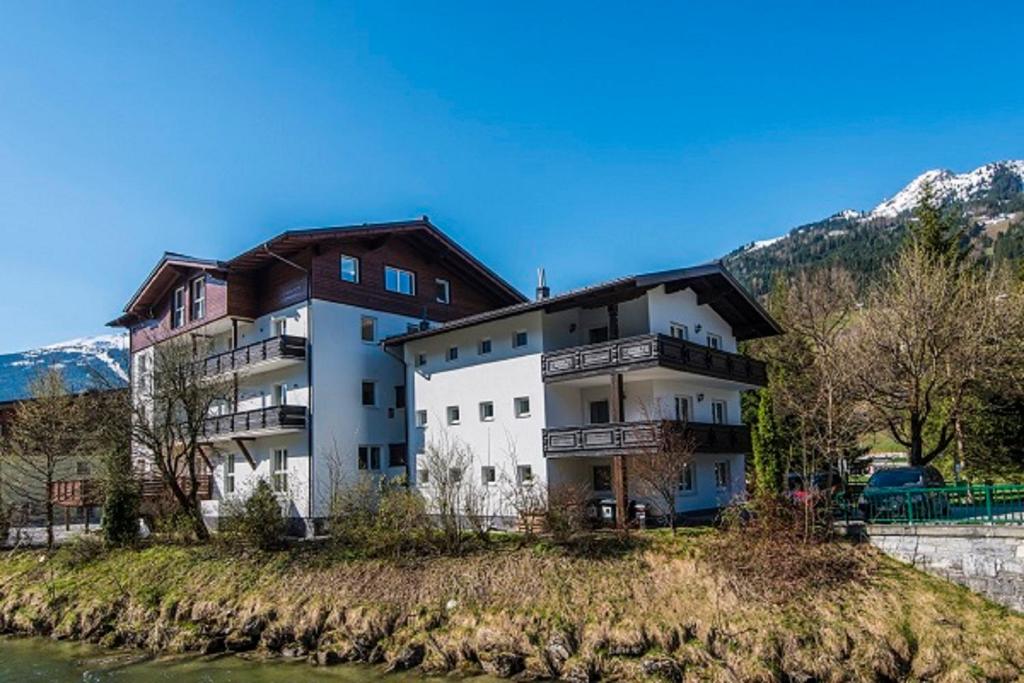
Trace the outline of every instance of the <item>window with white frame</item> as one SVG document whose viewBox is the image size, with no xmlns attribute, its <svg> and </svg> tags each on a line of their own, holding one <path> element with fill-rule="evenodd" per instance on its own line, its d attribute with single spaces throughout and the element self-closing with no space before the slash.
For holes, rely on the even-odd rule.
<svg viewBox="0 0 1024 683">
<path fill-rule="evenodd" d="M 481 467 L 481 483 L 487 485 L 496 483 L 496 467 L 489 465 L 485 465 Z"/>
<path fill-rule="evenodd" d="M 446 410 L 447 422 L 450 425 L 455 425 L 460 424 L 460 408 L 456 405 L 448 406 Z"/>
<path fill-rule="evenodd" d="M 417 482 L 421 485 L 430 484 L 429 475 L 429 470 L 425 469 L 421 469 L 417 471 Z"/>
<path fill-rule="evenodd" d="M 426 427 L 428 418 L 427 417 L 427 410 L 417 410 L 415 414 L 415 423 L 417 427 Z"/>
<path fill-rule="evenodd" d="M 381 446 L 373 446 L 365 445 L 358 447 L 358 469 L 362 470 L 377 471 L 381 469 Z"/>
<path fill-rule="evenodd" d="M 675 419 L 679 421 L 688 421 L 692 420 L 692 399 L 688 396 L 678 395 L 674 397 L 674 411 Z"/>
<path fill-rule="evenodd" d="M 451 286 L 449 280 L 438 278 L 435 281 L 435 299 L 438 303 L 449 304 L 451 301 Z"/>
<path fill-rule="evenodd" d="M 377 405 L 377 391 L 376 382 L 371 380 L 363 380 L 361 384 L 361 402 L 363 406 L 371 407 Z"/>
<path fill-rule="evenodd" d="M 272 454 L 271 473 L 272 486 L 275 492 L 288 492 L 288 453 L 287 449 L 275 449 Z"/>
<path fill-rule="evenodd" d="M 492 349 L 492 340 L 489 338 L 484 338 L 479 341 L 478 346 L 478 351 L 479 355 L 485 355 L 491 353 Z"/>
<path fill-rule="evenodd" d="M 727 420 L 726 407 L 726 402 L 715 400 L 710 402 L 712 417 L 712 423 L 717 424 L 726 424 Z"/>
<path fill-rule="evenodd" d="M 360 260 L 356 257 L 343 254 L 340 257 L 340 280 L 352 283 L 359 283 L 360 279 Z"/>
<path fill-rule="evenodd" d="M 729 490 L 731 487 L 731 473 L 730 462 L 726 460 L 716 462 L 714 468 L 716 490 Z"/>
<path fill-rule="evenodd" d="M 713 349 L 722 349 L 722 337 L 719 335 L 711 333 L 707 333 L 707 346 Z"/>
<path fill-rule="evenodd" d="M 528 334 L 526 330 L 521 330 L 514 333 L 513 340 L 513 347 L 516 348 L 522 347 L 527 345 L 528 341 Z"/>
<path fill-rule="evenodd" d="M 459 350 L 457 346 L 453 346 L 448 348 L 446 354 L 446 360 L 450 362 L 457 360 L 459 355 Z"/>
<path fill-rule="evenodd" d="M 479 415 L 481 421 L 493 421 L 494 417 L 494 405 L 492 401 L 484 401 L 479 404 Z"/>
<path fill-rule="evenodd" d="M 415 275 L 410 271 L 392 266 L 385 266 L 385 290 L 409 296 L 415 295 Z"/>
<path fill-rule="evenodd" d="M 278 406 L 283 406 L 287 405 L 287 384 L 276 384 L 273 388 L 272 401 L 273 399 L 273 405 Z"/>
<path fill-rule="evenodd" d="M 376 341 L 377 335 L 377 320 L 375 317 L 367 316 L 361 316 L 361 326 L 360 330 L 361 340 L 364 342 L 372 343 Z"/>
<path fill-rule="evenodd" d="M 186 291 L 184 287 L 179 287 L 174 290 L 172 297 L 172 307 L 171 328 L 177 328 L 182 327 L 185 322 L 186 302 Z"/>
<path fill-rule="evenodd" d="M 695 481 L 693 464 L 688 462 L 684 464 L 680 472 L 678 487 L 680 493 L 693 493 L 695 490 Z"/>
<path fill-rule="evenodd" d="M 683 340 L 688 340 L 688 327 L 684 324 L 676 322 L 670 322 L 669 329 L 669 333 L 672 337 Z"/>
<path fill-rule="evenodd" d="M 235 453 L 229 453 L 225 460 L 225 473 L 224 477 L 225 485 L 225 492 L 229 494 L 234 493 L 235 489 Z"/>
<path fill-rule="evenodd" d="M 518 418 L 528 417 L 530 414 L 530 397 L 518 397 L 514 399 L 514 406 L 515 416 Z"/>
<path fill-rule="evenodd" d="M 518 465 L 516 469 L 516 480 L 518 484 L 523 484 L 532 483 L 534 479 L 531 465 Z"/>
<path fill-rule="evenodd" d="M 191 284 L 191 320 L 202 320 L 205 316 L 205 301 L 205 281 L 204 277 L 200 277 L 193 280 Z"/>
<path fill-rule="evenodd" d="M 456 484 L 461 482 L 463 477 L 463 468 L 453 467 L 449 468 L 448 475 L 450 483 Z"/>
<path fill-rule="evenodd" d="M 273 336 L 284 336 L 287 331 L 287 319 L 282 317 L 273 319 L 272 324 Z"/>
</svg>

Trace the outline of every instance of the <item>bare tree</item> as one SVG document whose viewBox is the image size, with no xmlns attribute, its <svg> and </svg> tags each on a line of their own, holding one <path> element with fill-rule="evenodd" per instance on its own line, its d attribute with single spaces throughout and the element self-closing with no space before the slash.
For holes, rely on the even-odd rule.
<svg viewBox="0 0 1024 683">
<path fill-rule="evenodd" d="M 1005 304 L 1006 289 L 993 275 L 960 267 L 957 263 L 937 257 L 916 246 L 910 246 L 890 268 L 885 281 L 872 292 L 867 309 L 856 325 L 856 352 L 860 392 L 876 419 L 885 426 L 896 441 L 908 448 L 911 465 L 926 465 L 944 452 L 956 436 L 956 427 L 968 396 L 994 369 L 1004 363 L 1013 339 L 1006 332 L 1015 329 L 1012 318 L 1020 312 Z"/>
<path fill-rule="evenodd" d="M 631 473 L 652 498 L 656 499 L 659 507 L 668 517 L 670 527 L 674 535 L 677 527 L 675 506 L 681 480 L 688 467 L 692 467 L 696 448 L 694 438 L 687 433 L 685 422 L 663 419 L 654 423 L 658 425 L 654 444 L 630 458 Z"/>
<path fill-rule="evenodd" d="M 547 486 L 533 472 L 531 466 L 522 464 L 519 458 L 517 444 L 510 434 L 506 434 L 505 467 L 502 468 L 499 478 L 499 485 L 504 505 L 517 519 L 524 534 L 528 537 L 532 537 L 539 531 L 548 508 Z"/>
<path fill-rule="evenodd" d="M 8 444 L 5 472 L 6 484 L 17 498 L 44 509 L 48 548 L 54 545 L 54 503 L 52 492 L 55 482 L 70 474 L 73 462 L 86 455 L 87 414 L 84 401 L 70 392 L 61 371 L 57 369 L 49 369 L 35 378 L 29 386 L 31 398 L 18 404 L 15 411 Z"/>
<path fill-rule="evenodd" d="M 419 469 L 426 474 L 426 481 L 420 481 L 420 488 L 424 490 L 428 505 L 428 510 L 440 526 L 446 547 L 450 551 L 459 550 L 462 546 L 465 532 L 473 528 L 472 518 L 483 513 L 476 507 L 478 499 L 474 491 L 474 483 L 472 477 L 473 451 L 465 444 L 442 428 L 426 445 L 424 453 L 419 456 Z"/>
<path fill-rule="evenodd" d="M 198 540 L 209 539 L 209 531 L 202 516 L 200 504 L 200 473 L 208 470 L 207 459 L 217 451 L 206 436 L 207 420 L 217 405 L 229 405 L 231 394 L 229 381 L 223 378 L 206 376 L 199 360 L 205 356 L 206 344 L 197 345 L 188 340 L 171 340 L 153 347 L 151 371 L 137 378 L 133 399 L 132 436 L 135 447 L 152 462 L 164 485 L 174 498 L 180 512 L 190 520 L 193 532 Z"/>
</svg>

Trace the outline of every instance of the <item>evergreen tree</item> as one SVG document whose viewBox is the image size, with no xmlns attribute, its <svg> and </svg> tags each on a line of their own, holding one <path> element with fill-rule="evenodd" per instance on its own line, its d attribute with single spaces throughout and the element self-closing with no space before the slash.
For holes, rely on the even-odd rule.
<svg viewBox="0 0 1024 683">
<path fill-rule="evenodd" d="M 913 211 L 914 219 L 911 223 L 908 235 L 909 242 L 921 248 L 928 256 L 946 261 L 959 262 L 966 254 L 964 247 L 966 234 L 962 219 L 955 210 L 944 208 L 936 196 L 932 184 L 926 181 L 922 186 L 919 202 Z"/>
<path fill-rule="evenodd" d="M 105 459 L 104 503 L 103 508 L 103 533 L 108 544 L 116 546 L 130 545 L 137 539 L 140 497 L 133 471 L 130 451 L 118 449 L 109 453 Z"/>
<path fill-rule="evenodd" d="M 770 389 L 764 388 L 758 392 L 758 403 L 756 421 L 751 431 L 754 471 L 755 494 L 760 497 L 769 497 L 782 493 L 784 461 L 783 446 L 780 428 L 775 412 Z"/>
</svg>

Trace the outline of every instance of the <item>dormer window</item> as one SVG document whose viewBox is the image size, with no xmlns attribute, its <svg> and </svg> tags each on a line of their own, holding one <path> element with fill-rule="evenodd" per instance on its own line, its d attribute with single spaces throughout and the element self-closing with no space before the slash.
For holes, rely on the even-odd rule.
<svg viewBox="0 0 1024 683">
<path fill-rule="evenodd" d="M 185 304 L 186 292 L 184 287 L 179 287 L 174 290 L 172 300 L 171 327 L 175 329 L 183 326 L 185 322 Z"/>
<path fill-rule="evenodd" d="M 342 281 L 353 283 L 359 283 L 360 277 L 360 263 L 357 257 L 342 254 L 340 257 L 340 277 Z"/>
<path fill-rule="evenodd" d="M 201 277 L 192 281 L 191 286 L 191 320 L 202 320 L 205 316 L 205 279 Z"/>
<path fill-rule="evenodd" d="M 385 287 L 387 291 L 393 292 L 409 296 L 415 296 L 415 275 L 410 271 L 391 266 L 385 266 Z"/>
</svg>

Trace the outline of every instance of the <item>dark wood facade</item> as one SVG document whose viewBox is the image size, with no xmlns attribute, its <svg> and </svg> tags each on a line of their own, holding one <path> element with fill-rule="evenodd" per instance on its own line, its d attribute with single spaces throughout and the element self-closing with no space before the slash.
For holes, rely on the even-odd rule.
<svg viewBox="0 0 1024 683">
<path fill-rule="evenodd" d="M 750 451 L 749 426 L 690 422 L 685 424 L 673 421 L 637 421 L 544 429 L 543 437 L 544 457 L 565 457 L 580 456 L 603 457 L 642 452 L 657 448 L 666 429 L 681 429 L 693 442 L 696 453 L 745 453 Z"/>
</svg>

